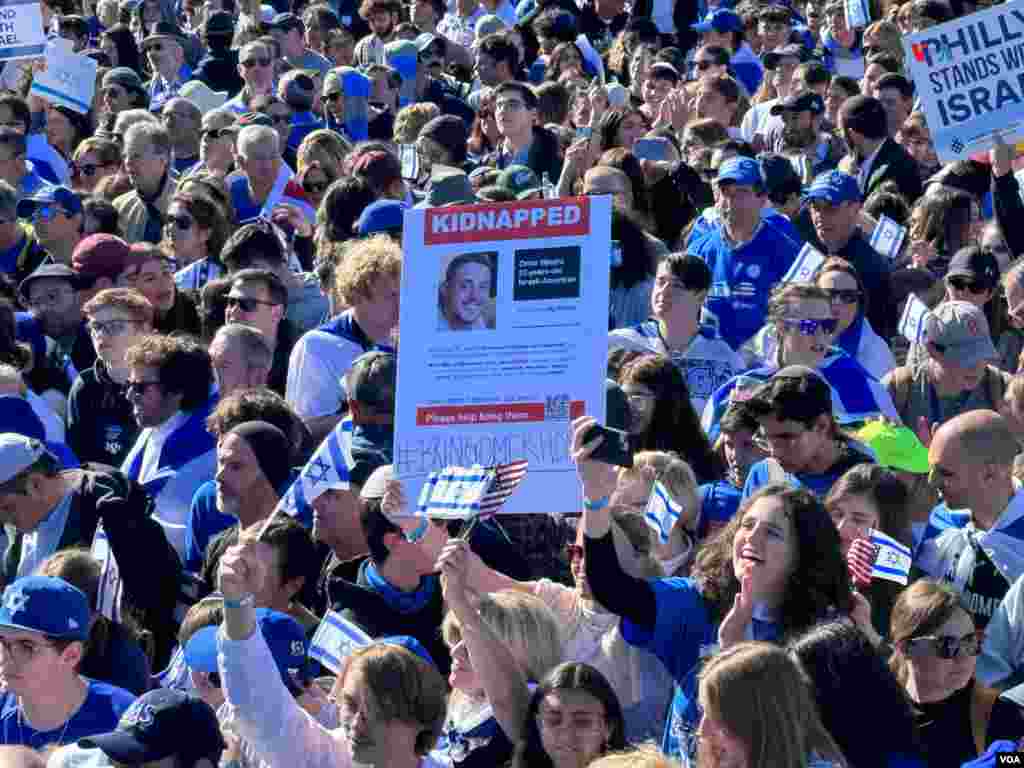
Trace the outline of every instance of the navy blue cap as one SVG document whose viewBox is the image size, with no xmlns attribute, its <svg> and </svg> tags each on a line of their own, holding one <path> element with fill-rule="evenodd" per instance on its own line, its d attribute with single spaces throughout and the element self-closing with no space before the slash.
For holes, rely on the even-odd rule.
<svg viewBox="0 0 1024 768">
<path fill-rule="evenodd" d="M 810 57 L 810 52 L 802 45 L 798 43 L 790 43 L 763 54 L 762 59 L 764 67 L 769 70 L 775 69 L 783 58 L 789 57 L 798 59 L 799 62 L 807 61 Z"/>
<path fill-rule="evenodd" d="M 857 179 L 850 175 L 837 170 L 833 170 L 821 174 L 815 178 L 807 189 L 804 196 L 805 200 L 823 200 L 833 205 L 854 201 L 861 202 L 861 193 Z"/>
<path fill-rule="evenodd" d="M 760 164 L 757 160 L 743 156 L 735 156 L 724 161 L 719 168 L 715 181 L 719 183 L 727 182 L 747 186 L 763 186 L 765 181 Z"/>
<path fill-rule="evenodd" d="M 78 746 L 88 749 L 98 748 L 108 757 L 120 764 L 137 765 L 158 761 L 176 755 L 184 758 L 183 763 L 190 766 L 202 758 L 209 758 L 216 765 L 225 746 L 216 714 L 208 704 L 200 699 L 168 688 L 161 688 L 148 692 L 139 698 L 123 713 L 116 730 L 90 736 L 79 741 Z"/>
<path fill-rule="evenodd" d="M 63 186 L 47 185 L 40 188 L 33 194 L 20 200 L 17 205 L 16 213 L 19 218 L 29 218 L 38 207 L 49 204 L 59 204 L 70 217 L 82 212 L 83 207 L 81 199 L 77 194 L 67 187 Z"/>
<path fill-rule="evenodd" d="M 773 105 L 770 111 L 770 115 L 777 116 L 786 111 L 791 111 L 795 112 L 804 111 L 810 112 L 814 115 L 822 115 L 825 110 L 824 99 L 818 94 L 809 90 L 803 90 L 791 94 L 788 98 Z"/>
<path fill-rule="evenodd" d="M 691 29 L 699 33 L 705 33 L 713 30 L 720 33 L 742 31 L 744 27 L 741 17 L 733 11 L 725 8 L 718 8 L 709 12 L 701 22 L 691 25 Z"/>
<path fill-rule="evenodd" d="M 15 581 L 4 590 L 0 614 L 0 628 L 4 628 L 36 632 L 52 637 L 73 640 L 85 641 L 88 637 L 91 613 L 87 597 L 82 591 L 60 578 L 45 576 L 27 576 Z"/>
<path fill-rule="evenodd" d="M 305 30 L 305 26 L 302 20 L 298 15 L 288 12 L 276 14 L 270 24 L 266 25 L 268 28 L 275 29 L 288 30 L 294 28 Z"/>
<path fill-rule="evenodd" d="M 365 207 L 356 223 L 356 228 L 360 237 L 367 237 L 373 234 L 391 232 L 401 232 L 403 225 L 403 217 L 406 207 L 404 203 L 394 200 L 379 200 Z"/>
<path fill-rule="evenodd" d="M 286 614 L 265 608 L 256 609 L 257 624 L 269 648 L 284 682 L 292 688 L 304 685 L 311 677 L 310 666 L 307 660 L 307 643 L 303 629 L 297 621 Z M 184 655 L 187 667 L 206 673 L 218 672 L 217 626 L 208 626 L 200 629 L 193 634 L 185 646 Z"/>
</svg>

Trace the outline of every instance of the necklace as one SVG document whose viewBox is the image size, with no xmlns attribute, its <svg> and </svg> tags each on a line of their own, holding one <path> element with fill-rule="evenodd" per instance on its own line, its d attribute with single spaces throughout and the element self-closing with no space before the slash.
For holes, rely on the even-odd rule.
<svg viewBox="0 0 1024 768">
<path fill-rule="evenodd" d="M 18 697 L 17 714 L 17 718 L 19 734 L 19 743 L 34 749 L 39 749 L 50 744 L 44 743 L 38 745 L 32 744 L 32 739 L 42 734 L 51 733 L 54 729 L 47 731 L 38 731 L 33 735 L 26 739 L 22 722 L 28 718 L 25 718 L 23 705 L 21 697 Z M 56 743 L 57 746 L 62 746 L 64 742 L 64 738 L 71 721 L 80 709 L 79 707 L 69 715 L 64 724 Z"/>
</svg>

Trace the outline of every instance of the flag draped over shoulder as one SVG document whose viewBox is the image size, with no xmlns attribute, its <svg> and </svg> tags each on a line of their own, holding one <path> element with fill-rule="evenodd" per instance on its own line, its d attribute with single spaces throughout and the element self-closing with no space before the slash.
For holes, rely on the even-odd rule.
<svg viewBox="0 0 1024 768">
<path fill-rule="evenodd" d="M 283 513 L 292 517 L 299 517 L 324 491 L 332 489 L 345 489 L 350 487 L 350 469 L 353 465 L 352 450 L 352 440 L 353 424 L 351 417 L 346 417 L 327 435 L 311 458 L 303 467 L 295 481 L 279 502 L 272 517 L 278 513 Z"/>
</svg>

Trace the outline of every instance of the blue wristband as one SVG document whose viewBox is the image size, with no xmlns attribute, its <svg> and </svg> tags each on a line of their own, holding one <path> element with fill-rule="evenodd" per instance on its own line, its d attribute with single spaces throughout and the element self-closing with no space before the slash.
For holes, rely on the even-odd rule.
<svg viewBox="0 0 1024 768">
<path fill-rule="evenodd" d="M 223 600 L 223 604 L 225 608 L 239 609 L 245 607 L 250 607 L 255 605 L 255 596 L 252 594 L 248 594 L 237 600 L 225 598 Z"/>
<path fill-rule="evenodd" d="M 609 496 L 605 496 L 596 500 L 591 500 L 584 497 L 583 504 L 584 509 L 590 511 L 597 511 L 608 507 L 609 503 Z"/>
</svg>

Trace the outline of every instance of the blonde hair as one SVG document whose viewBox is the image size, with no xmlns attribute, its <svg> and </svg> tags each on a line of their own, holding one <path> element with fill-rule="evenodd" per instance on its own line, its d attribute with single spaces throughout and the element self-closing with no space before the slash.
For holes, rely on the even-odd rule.
<svg viewBox="0 0 1024 768">
<path fill-rule="evenodd" d="M 346 306 L 351 306 L 361 300 L 370 300 L 372 296 L 372 284 L 380 278 L 385 277 L 399 278 L 402 267 L 402 253 L 401 246 L 388 236 L 382 234 L 363 240 L 356 241 L 338 264 L 335 271 L 335 287 L 339 300 Z"/>
<path fill-rule="evenodd" d="M 415 142 L 424 126 L 431 120 L 441 114 L 439 107 L 431 102 L 424 102 L 409 105 L 399 110 L 394 120 L 393 137 L 396 143 L 410 144 Z"/>
<path fill-rule="evenodd" d="M 625 751 L 605 755 L 590 763 L 589 768 L 681 768 L 679 763 L 670 759 L 654 743 L 646 743 Z"/>
<path fill-rule="evenodd" d="M 733 646 L 712 657 L 699 673 L 699 702 L 706 716 L 717 722 L 746 747 L 748 764 L 768 768 L 804 768 L 812 755 L 845 766 L 841 751 L 821 722 L 810 684 L 798 663 L 783 649 L 773 644 L 761 642 L 745 642 Z M 717 763 L 705 740 L 700 741 L 698 761 L 702 768 L 714 768 Z"/>
<path fill-rule="evenodd" d="M 335 131 L 327 129 L 317 129 L 306 135 L 300 144 L 296 152 L 296 176 L 301 175 L 316 158 L 316 153 L 321 152 L 329 155 L 335 177 L 339 176 L 346 157 L 352 148 L 348 141 Z"/>
<path fill-rule="evenodd" d="M 528 681 L 537 682 L 562 661 L 563 651 L 561 630 L 554 614 L 544 602 L 530 594 L 510 590 L 506 590 L 481 596 L 477 608 L 482 619 L 507 646 L 521 667 Z M 444 641 L 451 649 L 461 641 L 461 632 L 459 622 L 450 610 L 444 620 L 441 628 Z"/>
</svg>

